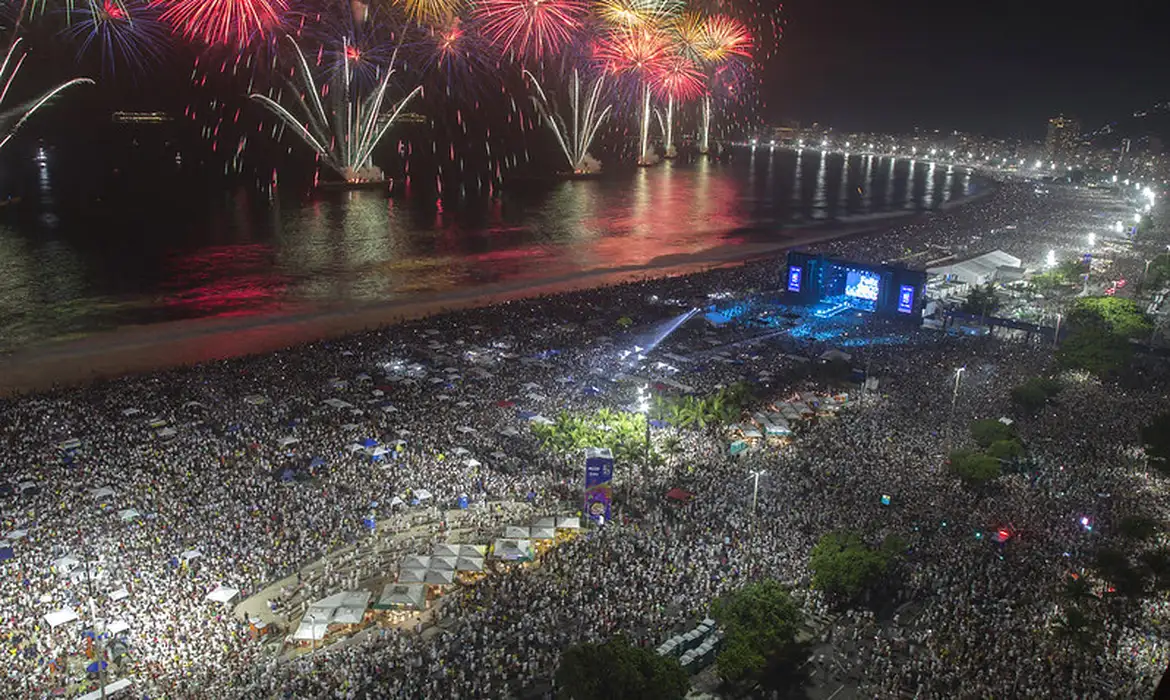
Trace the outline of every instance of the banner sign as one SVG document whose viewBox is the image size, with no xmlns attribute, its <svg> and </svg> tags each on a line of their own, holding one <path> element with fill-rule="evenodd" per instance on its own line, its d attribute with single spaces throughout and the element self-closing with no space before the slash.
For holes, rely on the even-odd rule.
<svg viewBox="0 0 1170 700">
<path fill-rule="evenodd" d="M 613 464 L 612 452 L 606 448 L 585 448 L 585 459 L 584 511 L 587 516 L 597 522 L 607 522 L 611 515 Z"/>
</svg>

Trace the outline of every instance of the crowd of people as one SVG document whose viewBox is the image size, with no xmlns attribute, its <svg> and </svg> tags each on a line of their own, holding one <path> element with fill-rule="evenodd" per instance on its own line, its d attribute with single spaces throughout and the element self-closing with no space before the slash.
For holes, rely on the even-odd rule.
<svg viewBox="0 0 1170 700">
<path fill-rule="evenodd" d="M 0 471 L 5 478 L 2 533 L 13 549 L 0 584 L 10 696 L 40 698 L 69 686 L 98 653 L 84 631 L 92 618 L 129 624 L 108 675 L 130 677 L 134 698 L 501 698 L 545 695 L 564 647 L 621 633 L 650 647 L 707 613 L 714 598 L 756 577 L 778 578 L 792 585 L 810 615 L 833 612 L 809 583 L 808 554 L 818 537 L 837 528 L 852 528 L 875 542 L 892 533 L 909 542 L 894 601 L 868 601 L 878 614 L 850 612 L 829 627 L 830 642 L 847 652 L 830 680 L 854 685 L 866 697 L 1038 697 L 1055 688 L 1075 697 L 1138 697 L 1151 690 L 1165 664 L 1166 600 L 1110 610 L 1099 640 L 1086 649 L 1058 634 L 1062 588 L 1070 574 L 1084 575 L 1095 550 L 1131 508 L 1162 517 L 1168 505 L 1133 452 L 1138 429 L 1160 400 L 1158 384 L 1122 392 L 1089 379 L 1066 377 L 1060 403 L 1019 426 L 1037 472 L 1002 477 L 991 495 L 966 490 L 944 465 L 948 446 L 964 444 L 969 420 L 1008 415 L 1010 387 L 1045 370 L 1046 351 L 990 339 L 961 339 L 875 320 L 850 328 L 850 352 L 880 380 L 880 391 L 805 429 L 786 447 L 761 445 L 734 458 L 716 431 L 663 428 L 683 446 L 668 468 L 647 471 L 620 464 L 618 518 L 548 552 L 536 566 L 486 580 L 454 596 L 437 612 L 445 631 L 432 636 L 388 629 L 290 661 L 274 659 L 227 607 L 204 600 L 220 584 L 250 595 L 328 552 L 370 536 L 365 520 L 411 510 L 421 490 L 442 507 L 498 501 L 525 503 L 534 517 L 578 507 L 584 473 L 580 461 L 544 451 L 527 427 L 534 414 L 629 407 L 632 387 L 614 379 L 634 332 L 721 297 L 780 285 L 776 261 L 468 310 L 278 352 L 10 399 L 0 404 Z M 878 262 L 937 246 L 951 251 L 999 247 L 1031 260 L 1079 232 L 1094 209 L 1069 207 L 1076 194 L 1040 195 L 1027 183 L 1009 183 L 979 201 L 870 237 L 826 244 L 826 250 Z M 764 398 L 817 387 L 794 354 L 816 357 L 833 341 L 727 342 L 739 329 L 709 329 L 699 316 L 665 340 L 657 351 L 686 359 L 676 377 L 701 395 L 739 381 L 752 382 Z M 766 469 L 753 519 L 748 469 Z M 662 494 L 675 485 L 696 494 L 686 505 L 668 504 Z M 44 615 L 66 607 L 81 619 L 51 628 Z M 1004 529 L 1011 535 L 1003 544 L 975 534 Z M 966 367 L 956 399 L 952 392 L 957 367 Z"/>
</svg>

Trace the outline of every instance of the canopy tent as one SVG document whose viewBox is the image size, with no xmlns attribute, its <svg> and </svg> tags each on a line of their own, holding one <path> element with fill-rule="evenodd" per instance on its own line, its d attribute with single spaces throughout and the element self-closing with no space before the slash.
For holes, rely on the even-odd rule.
<svg viewBox="0 0 1170 700">
<path fill-rule="evenodd" d="M 493 557 L 506 561 L 530 561 L 534 558 L 534 554 L 531 541 L 524 539 L 508 539 L 502 538 L 495 541 L 493 548 Z"/>
<path fill-rule="evenodd" d="M 461 557 L 481 558 L 486 556 L 487 549 L 487 545 L 479 545 L 465 544 L 460 546 L 459 555 Z"/>
<path fill-rule="evenodd" d="M 556 525 L 557 529 L 561 529 L 576 530 L 581 528 L 580 522 L 580 518 L 576 516 L 564 516 L 558 517 Z"/>
<path fill-rule="evenodd" d="M 67 623 L 78 620 L 79 616 L 73 609 L 65 607 L 49 613 L 44 616 L 45 621 L 51 628 L 55 628 Z"/>
<path fill-rule="evenodd" d="M 503 537 L 507 539 L 528 539 L 530 536 L 530 528 L 526 526 L 509 525 L 505 527 Z"/>
<path fill-rule="evenodd" d="M 386 584 L 374 608 L 379 609 L 403 608 L 420 610 L 424 608 L 426 603 L 425 585 L 421 584 Z"/>
<path fill-rule="evenodd" d="M 66 575 L 81 565 L 81 561 L 70 555 L 66 555 L 51 562 L 51 567 L 60 575 Z"/>
<path fill-rule="evenodd" d="M 540 528 L 556 528 L 556 518 L 552 516 L 547 516 L 538 519 L 534 524 L 533 527 Z"/>
<path fill-rule="evenodd" d="M 449 571 L 453 571 L 456 567 L 457 557 L 437 557 L 432 557 L 429 568 L 430 570 Z"/>
<path fill-rule="evenodd" d="M 551 540 L 555 538 L 555 528 L 543 528 L 533 527 L 531 530 L 531 538 L 535 540 Z"/>
<path fill-rule="evenodd" d="M 460 545 L 445 543 L 437 543 L 433 545 L 432 553 L 434 557 L 455 557 L 459 556 L 461 548 Z"/>
<path fill-rule="evenodd" d="M 101 487 L 90 490 L 90 495 L 93 500 L 97 501 L 108 500 L 117 494 L 112 488 L 106 487 Z"/>
<path fill-rule="evenodd" d="M 202 556 L 201 552 L 197 549 L 193 549 L 182 552 L 179 556 L 179 560 L 186 562 L 193 560 Z"/>
<path fill-rule="evenodd" d="M 221 584 L 205 596 L 205 600 L 226 604 L 231 602 L 235 597 L 239 595 L 239 590 L 235 588 L 227 587 Z"/>
<path fill-rule="evenodd" d="M 456 570 L 462 572 L 480 572 L 484 570 L 484 558 L 480 557 L 460 557 L 457 561 L 456 566 Z"/>
<path fill-rule="evenodd" d="M 400 569 L 407 569 L 414 568 L 425 569 L 429 567 L 431 557 L 426 555 L 407 555 L 400 563 Z"/>
<path fill-rule="evenodd" d="M 124 522 L 129 522 L 139 518 L 141 514 L 135 509 L 130 508 L 119 511 L 118 514 L 119 518 Z"/>
<path fill-rule="evenodd" d="M 310 609 L 301 620 L 293 634 L 293 639 L 300 641 L 321 641 L 326 635 L 328 630 L 329 618 L 321 616 Z"/>
<path fill-rule="evenodd" d="M 279 447 L 287 447 L 296 444 L 300 442 L 299 438 L 291 436 L 280 438 L 277 442 Z"/>
<path fill-rule="evenodd" d="M 926 268 L 926 274 L 939 276 L 962 283 L 980 285 L 992 282 L 1001 277 L 1013 278 L 1023 263 L 1021 259 L 999 250 L 994 250 L 968 259 L 951 261 L 944 265 Z"/>
<path fill-rule="evenodd" d="M 116 602 L 123 599 L 128 598 L 130 594 L 126 588 L 122 587 L 109 593 L 109 598 L 112 602 Z"/>
<path fill-rule="evenodd" d="M 424 579 L 424 583 L 435 585 L 448 585 L 453 583 L 454 579 L 454 570 L 439 570 L 431 569 L 426 572 Z"/>
<path fill-rule="evenodd" d="M 332 621 L 337 624 L 358 624 L 362 622 L 372 594 L 367 591 L 346 591 L 341 603 L 337 608 Z"/>
<path fill-rule="evenodd" d="M 407 584 L 413 584 L 425 582 L 426 573 L 427 569 L 413 568 L 407 569 L 400 569 L 397 580 L 398 583 Z"/>
<path fill-rule="evenodd" d="M 420 502 L 422 502 L 430 499 L 433 497 L 431 493 L 424 489 L 419 489 L 414 492 L 415 498 Z"/>
</svg>

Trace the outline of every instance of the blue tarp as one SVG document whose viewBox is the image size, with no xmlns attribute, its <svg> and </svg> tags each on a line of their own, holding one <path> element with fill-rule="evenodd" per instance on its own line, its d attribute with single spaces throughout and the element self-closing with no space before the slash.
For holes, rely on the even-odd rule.
<svg viewBox="0 0 1170 700">
<path fill-rule="evenodd" d="M 363 518 L 363 525 L 367 528 L 372 530 L 376 528 L 376 523 L 375 519 L 371 517 Z"/>
<path fill-rule="evenodd" d="M 324 459 L 320 457 L 314 457 L 309 464 L 310 468 L 315 468 L 320 466 L 324 466 L 326 463 Z"/>
<path fill-rule="evenodd" d="M 291 481 L 295 479 L 295 472 L 292 468 L 287 468 L 282 471 L 280 476 L 280 480 L 286 482 Z"/>
<path fill-rule="evenodd" d="M 457 504 L 459 509 L 469 509 L 469 498 L 467 494 L 461 494 L 458 499 Z"/>
<path fill-rule="evenodd" d="M 529 420 L 537 416 L 538 414 L 534 412 L 522 410 L 518 410 L 517 413 L 520 418 L 524 420 Z"/>
<path fill-rule="evenodd" d="M 370 448 L 377 446 L 378 442 L 372 438 L 367 438 L 362 440 L 360 444 L 364 447 Z"/>
<path fill-rule="evenodd" d="M 12 547 L 4 547 L 0 549 L 0 561 L 8 560 L 14 558 L 14 551 Z"/>
<path fill-rule="evenodd" d="M 99 673 L 99 661 L 95 661 L 86 666 L 87 673 Z M 104 661 L 100 661 L 100 668 L 104 670 L 104 669 L 108 668 L 108 663 Z"/>
</svg>

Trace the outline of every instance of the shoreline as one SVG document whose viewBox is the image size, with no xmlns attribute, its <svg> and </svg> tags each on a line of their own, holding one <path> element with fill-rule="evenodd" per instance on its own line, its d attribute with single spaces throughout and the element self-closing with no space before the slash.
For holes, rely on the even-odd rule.
<svg viewBox="0 0 1170 700">
<path fill-rule="evenodd" d="M 126 327 L 69 340 L 51 341 L 0 356 L 0 397 L 10 397 L 81 385 L 94 381 L 238 357 L 267 353 L 314 341 L 325 340 L 452 311 L 655 278 L 682 276 L 776 257 L 794 248 L 880 231 L 931 215 L 935 212 L 885 212 L 818 226 L 790 229 L 792 235 L 782 241 L 719 246 L 691 255 L 666 255 L 641 265 L 585 271 L 562 277 L 473 287 L 408 299 L 360 306 L 337 306 L 242 317 L 192 319 Z M 976 201 L 996 190 L 991 186 L 955 202 L 955 206 Z"/>
</svg>

